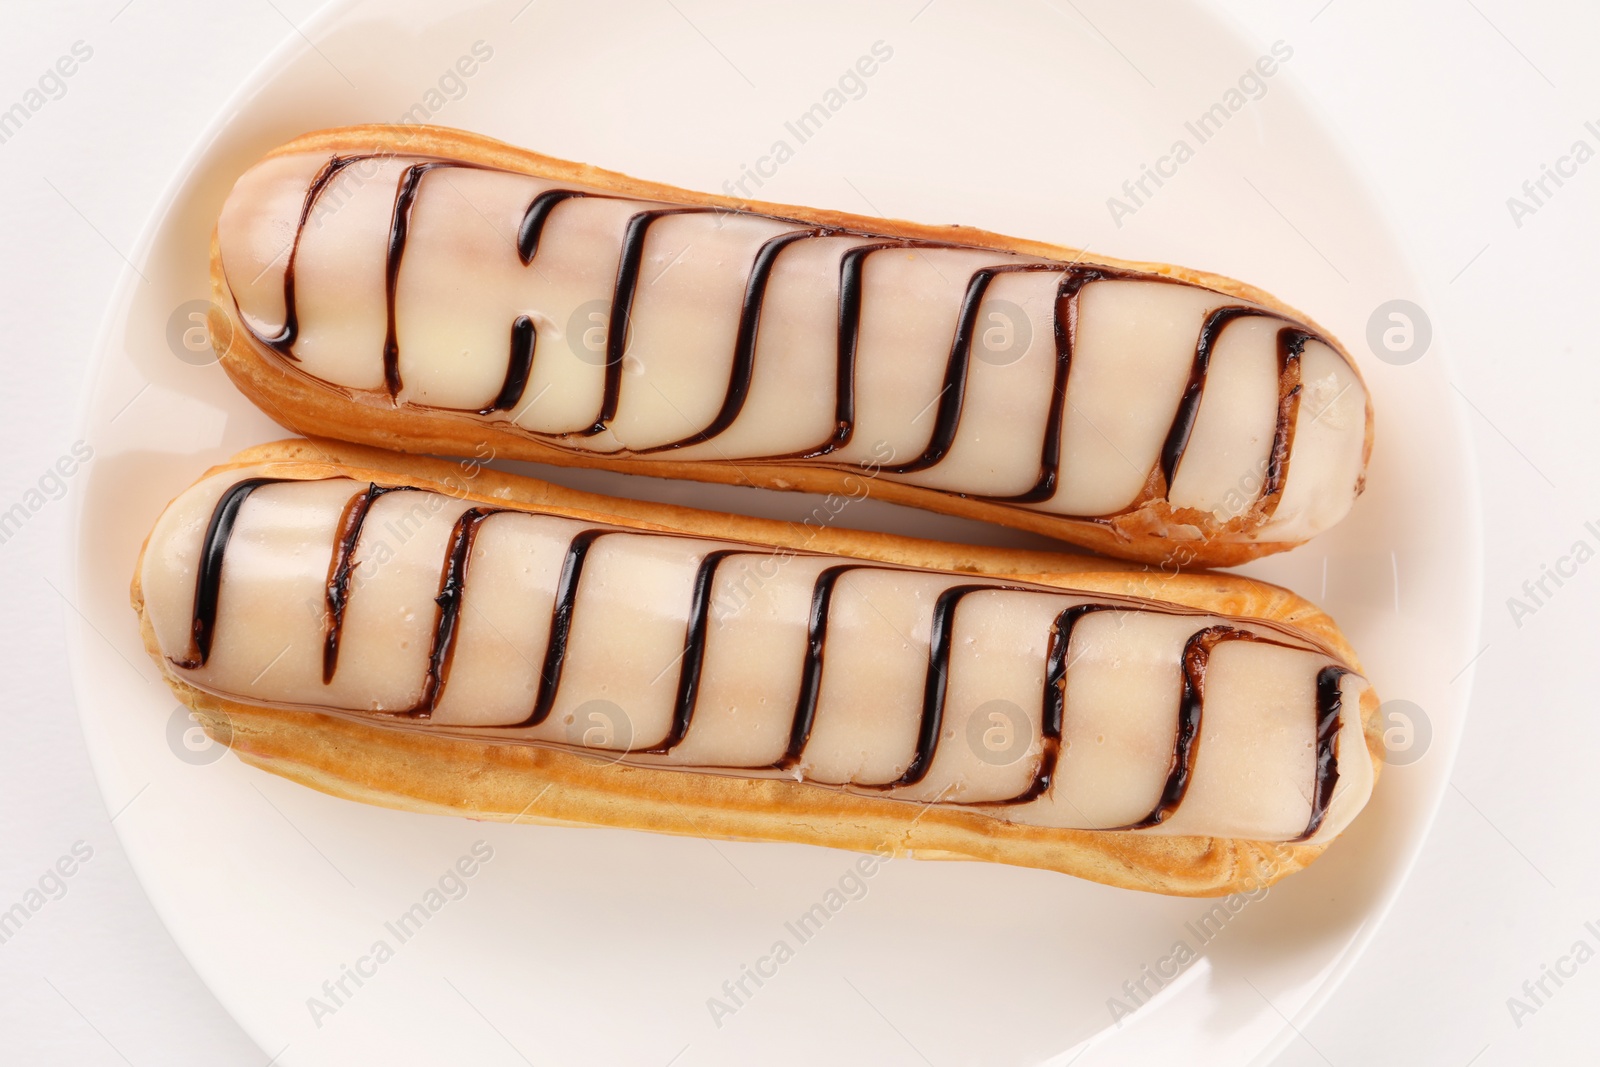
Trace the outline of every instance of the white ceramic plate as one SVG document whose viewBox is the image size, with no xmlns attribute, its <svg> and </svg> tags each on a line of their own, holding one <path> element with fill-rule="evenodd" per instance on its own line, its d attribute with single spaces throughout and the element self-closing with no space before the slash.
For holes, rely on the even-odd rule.
<svg viewBox="0 0 1600 1067">
<path fill-rule="evenodd" d="M 793 10 L 692 0 L 453 7 L 413 2 L 334 4 L 279 50 L 226 107 L 162 200 L 107 315 L 83 433 L 96 450 L 77 521 L 75 675 L 85 731 L 116 826 L 152 900 L 203 979 L 279 1064 L 562 1063 L 712 1064 L 842 1062 L 976 1064 L 1242 1063 L 1280 1049 L 1344 974 L 1404 880 L 1443 789 L 1462 719 L 1478 614 L 1477 507 L 1466 443 L 1437 350 L 1406 364 L 1376 359 L 1365 338 L 1373 310 L 1393 298 L 1421 299 L 1381 218 L 1327 134 L 1293 90 L 1293 55 L 1231 97 L 1267 46 L 1242 41 L 1204 7 L 1077 2 L 1001 10 L 957 0 L 865 6 L 837 0 Z M 1367 492 L 1346 524 L 1314 544 L 1250 568 L 1322 602 L 1347 629 L 1383 695 L 1412 702 L 1413 748 L 1384 775 L 1368 812 L 1316 867 L 1204 924 L 1213 902 L 1155 898 L 1034 871 L 964 863 L 892 862 L 805 944 L 784 926 L 838 884 L 855 857 L 814 847 L 667 838 L 634 832 L 485 825 L 343 803 L 254 770 L 201 743 L 143 653 L 125 594 L 137 549 L 161 506 L 209 464 L 281 432 L 233 391 L 218 367 L 180 358 L 185 302 L 205 299 L 207 236 L 231 180 L 263 151 L 309 128 L 419 114 L 435 121 L 690 188 L 720 189 L 756 171 L 760 198 L 980 226 L 1123 256 L 1185 263 L 1255 281 L 1308 312 L 1356 350 L 1374 393 L 1380 429 Z M 550 470 L 564 484 L 772 515 L 800 516 L 813 505 L 798 496 Z M 866 504 L 840 521 L 924 535 L 1027 544 L 1003 531 Z M 795 955 L 718 1020 L 707 1005 L 783 939 Z M 1180 941 L 1196 958 L 1132 1018 L 1113 1023 L 1114 1007 L 1147 1000 Z M 434 901 L 427 893 L 480 840 L 493 857 Z M 416 902 L 441 904 L 405 941 L 389 925 Z M 822 101 L 829 121 L 803 144 L 786 124 Z M 893 54 L 860 83 L 841 77 L 878 42 Z M 449 72 L 479 42 L 493 53 L 466 79 Z M 1170 173 L 1132 198 L 1144 164 Z M 1195 122 L 1216 103 L 1224 110 L 1203 142 Z M 795 151 L 779 168 L 761 161 L 781 139 Z M 1193 157 L 1163 160 L 1182 139 Z"/>
</svg>

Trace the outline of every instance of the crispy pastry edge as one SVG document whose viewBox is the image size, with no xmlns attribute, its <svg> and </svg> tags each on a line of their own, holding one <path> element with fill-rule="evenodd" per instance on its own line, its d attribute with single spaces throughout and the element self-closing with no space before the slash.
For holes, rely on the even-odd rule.
<svg viewBox="0 0 1600 1067">
<path fill-rule="evenodd" d="M 1004 823 L 974 811 L 920 805 L 789 782 L 623 766 L 552 748 L 438 736 L 330 715 L 252 705 L 204 692 L 184 682 L 159 651 L 141 591 L 143 548 L 130 591 L 146 648 L 174 691 L 213 738 L 250 764 L 338 797 L 407 810 L 501 821 L 617 827 L 713 838 L 784 841 L 926 858 L 982 860 L 1057 871 L 1114 886 L 1172 895 L 1215 896 L 1258 889 L 1308 865 L 1330 844 L 1286 844 L 1234 839 L 1052 829 Z M 837 528 L 814 530 L 788 523 L 598 496 L 462 462 L 399 455 L 334 441 L 287 440 L 249 448 L 201 476 L 270 463 L 275 476 L 294 478 L 339 477 L 432 485 L 461 499 L 517 506 L 627 526 L 798 547 L 874 560 L 1136 596 L 1291 625 L 1361 669 L 1348 643 L 1328 616 L 1289 590 L 1229 574 L 1124 570 L 1112 561 L 1063 554 L 971 547 Z M 1384 761 L 1377 697 L 1370 685 L 1360 701 L 1366 747 L 1376 777 Z"/>
<path fill-rule="evenodd" d="M 347 440 L 408 453 L 466 455 L 487 444 L 503 457 L 669 478 L 819 493 L 847 491 L 859 473 L 849 469 L 759 462 L 682 461 L 607 457 L 566 451 L 465 413 L 351 401 L 344 391 L 306 375 L 258 342 L 243 324 L 227 282 L 215 233 L 211 244 L 212 337 L 227 338 L 219 357 L 235 385 L 273 419 L 298 434 Z M 457 158 L 550 179 L 587 185 L 645 199 L 667 200 L 773 214 L 816 224 L 926 240 L 946 241 L 1069 262 L 1137 270 L 1195 284 L 1262 305 L 1305 323 L 1329 341 L 1352 369 L 1367 395 L 1362 481 L 1371 456 L 1374 420 L 1370 390 L 1349 351 L 1313 320 L 1255 286 L 1215 274 L 1162 263 L 1124 260 L 960 226 L 935 226 L 804 207 L 741 200 L 645 181 L 589 165 L 557 159 L 478 135 L 442 127 L 365 125 L 310 132 L 271 151 L 263 159 L 299 152 L 357 153 L 368 152 Z M 875 477 L 869 487 L 874 498 L 1019 528 L 1134 562 L 1208 567 L 1236 565 L 1304 542 L 1185 540 L 1163 536 L 1159 531 L 1200 518 L 1157 500 L 1109 525 L 974 499 Z"/>
</svg>

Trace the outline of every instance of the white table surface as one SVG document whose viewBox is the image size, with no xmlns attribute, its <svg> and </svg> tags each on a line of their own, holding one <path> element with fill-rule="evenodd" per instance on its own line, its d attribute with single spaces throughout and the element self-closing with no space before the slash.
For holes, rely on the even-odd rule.
<svg viewBox="0 0 1600 1067">
<path fill-rule="evenodd" d="M 1600 272 L 1600 159 L 1582 165 L 1531 212 L 1514 218 L 1507 201 L 1582 140 L 1600 150 L 1600 79 L 1591 54 L 1600 36 L 1600 8 L 1507 0 L 1218 0 L 1252 36 L 1294 43 L 1291 77 L 1318 103 L 1387 204 L 1431 297 L 1426 307 L 1474 431 L 1485 509 L 1486 576 L 1481 657 L 1454 684 L 1474 686 L 1468 733 L 1432 835 L 1398 904 L 1351 977 L 1277 1064 L 1572 1064 L 1597 1062 L 1600 933 L 1600 867 L 1591 807 L 1600 722 L 1592 673 L 1600 652 L 1600 562 L 1587 561 L 1535 605 L 1522 590 L 1584 543 L 1600 549 L 1600 485 L 1590 473 L 1600 441 L 1600 351 L 1589 323 Z M 93 54 L 0 150 L 0 334 L 6 377 L 0 400 L 0 511 L 11 507 L 71 445 L 88 353 L 107 296 L 175 164 L 236 84 L 316 6 L 308 1 L 59 0 L 0 8 L 0 111 L 81 41 Z M 53 898 L 0 947 L 0 1063 L 261 1065 L 267 1060 L 193 974 L 147 903 L 120 847 L 86 758 L 65 667 L 64 537 L 68 503 L 52 500 L 0 546 L 0 669 L 8 719 L 0 759 L 0 911 L 17 901 L 64 855 L 91 853 Z M 1059 0 L 1062 18 L 1080 18 L 1071 0 Z M 1537 607 L 1516 617 L 1507 598 Z M 687 15 L 712 0 L 681 0 Z"/>
</svg>

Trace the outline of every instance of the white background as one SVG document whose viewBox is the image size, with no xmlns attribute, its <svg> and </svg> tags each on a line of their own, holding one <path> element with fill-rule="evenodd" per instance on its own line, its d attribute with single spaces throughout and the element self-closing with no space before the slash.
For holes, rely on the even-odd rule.
<svg viewBox="0 0 1600 1067">
<path fill-rule="evenodd" d="M 1591 799 L 1600 732 L 1593 683 L 1600 561 L 1587 564 L 1517 625 L 1506 602 L 1583 540 L 1600 548 L 1600 494 L 1591 475 L 1600 402 L 1600 348 L 1590 340 L 1600 214 L 1600 159 L 1585 165 L 1518 226 L 1506 201 L 1581 138 L 1600 148 L 1600 77 L 1589 54 L 1600 37 L 1600 9 L 1501 0 L 1439 0 L 1399 5 L 1371 0 L 1221 0 L 1252 37 L 1293 42 L 1292 77 L 1318 104 L 1389 207 L 1429 293 L 1427 308 L 1475 433 L 1485 509 L 1487 564 L 1481 657 L 1457 684 L 1475 686 L 1467 738 L 1430 842 L 1393 914 L 1346 984 L 1278 1062 L 1284 1065 L 1396 1063 L 1462 1065 L 1593 1062 L 1600 963 L 1590 961 L 1535 1000 L 1522 988 L 1584 940 L 1600 948 L 1600 909 Z M 94 55 L 0 152 L 0 336 L 8 373 L 0 398 L 0 511 L 14 503 L 70 445 L 94 333 L 107 296 L 172 169 L 241 78 L 310 13 L 313 3 L 249 0 L 226 6 L 190 0 L 110 0 L 25 6 L 12 0 L 0 16 L 0 110 L 80 40 Z M 200 984 L 155 918 L 125 860 L 88 767 L 64 667 L 64 502 L 51 502 L 0 549 L 6 725 L 0 756 L 0 908 L 16 900 L 77 841 L 94 850 L 66 891 L 0 948 L 0 1060 L 7 1063 L 263 1065 L 267 1061 Z M 1515 1019 L 1506 1002 L 1514 995 L 1536 1010 Z M 1071 0 L 1059 0 L 1061 18 L 1082 19 Z M 680 0 L 686 18 L 710 0 Z"/>
</svg>

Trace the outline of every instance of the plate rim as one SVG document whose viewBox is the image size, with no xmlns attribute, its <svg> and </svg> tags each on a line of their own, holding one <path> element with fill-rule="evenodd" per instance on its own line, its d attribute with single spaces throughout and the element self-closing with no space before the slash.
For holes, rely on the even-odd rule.
<svg viewBox="0 0 1600 1067">
<path fill-rule="evenodd" d="M 72 421 L 76 436 L 84 437 L 90 429 L 97 387 L 113 360 L 113 334 L 132 308 L 141 278 L 139 265 L 147 265 L 161 231 L 212 148 L 269 82 L 295 59 L 315 48 L 314 42 L 327 26 L 368 0 L 325 0 L 297 26 L 302 36 L 285 35 L 236 84 L 183 153 L 146 212 L 125 264 L 111 289 L 96 330 Z M 1450 706 L 1452 729 L 1440 757 L 1443 765 L 1415 814 L 1416 844 L 1405 851 L 1376 902 L 1303 1003 L 1284 1020 L 1250 1062 L 1267 1065 L 1297 1038 L 1298 1029 L 1316 1016 L 1339 989 L 1389 919 L 1433 833 L 1469 721 L 1477 664 L 1471 663 L 1459 678 L 1460 694 Z M 1314 118 L 1318 136 L 1332 147 L 1386 236 L 1400 248 L 1399 271 L 1431 305 L 1434 288 L 1416 272 L 1413 244 L 1369 167 L 1341 126 L 1331 122 L 1325 106 L 1291 70 L 1286 88 L 1297 106 Z M 1465 556 L 1472 564 L 1467 595 L 1471 618 L 1460 634 L 1474 645 L 1482 633 L 1484 549 L 1483 492 L 1479 454 L 1459 400 L 1449 405 L 1450 451 L 1462 469 L 1462 483 L 1469 495 L 1460 508 L 1471 520 L 1460 530 Z M 96 729 L 89 708 L 99 702 L 86 689 L 84 661 L 91 643 L 83 632 L 94 628 L 81 613 L 65 619 L 67 660 L 73 699 L 95 783 L 109 816 L 117 802 L 109 792 L 118 775 L 107 738 Z M 265 1047 L 257 1034 L 206 978 L 174 920 L 175 905 L 154 887 L 159 884 L 146 853 L 130 845 L 126 831 L 111 823 L 141 890 L 190 968 L 240 1029 L 259 1047 Z M 71 493 L 62 548 L 66 554 L 65 591 L 74 610 L 81 599 L 80 562 L 85 546 L 84 515 L 87 493 Z M 1258 34 L 1219 0 L 1189 0 L 1192 7 L 1238 43 L 1258 45 Z M 1070 1063 L 1120 1031 L 1104 1029 L 1078 1044 L 1039 1061 L 1041 1066 Z M 1455 382 L 1449 348 L 1436 324 L 1434 353 L 1446 387 Z M 1158 1017 L 1140 1009 L 1135 1016 L 1147 1025 Z"/>
</svg>

